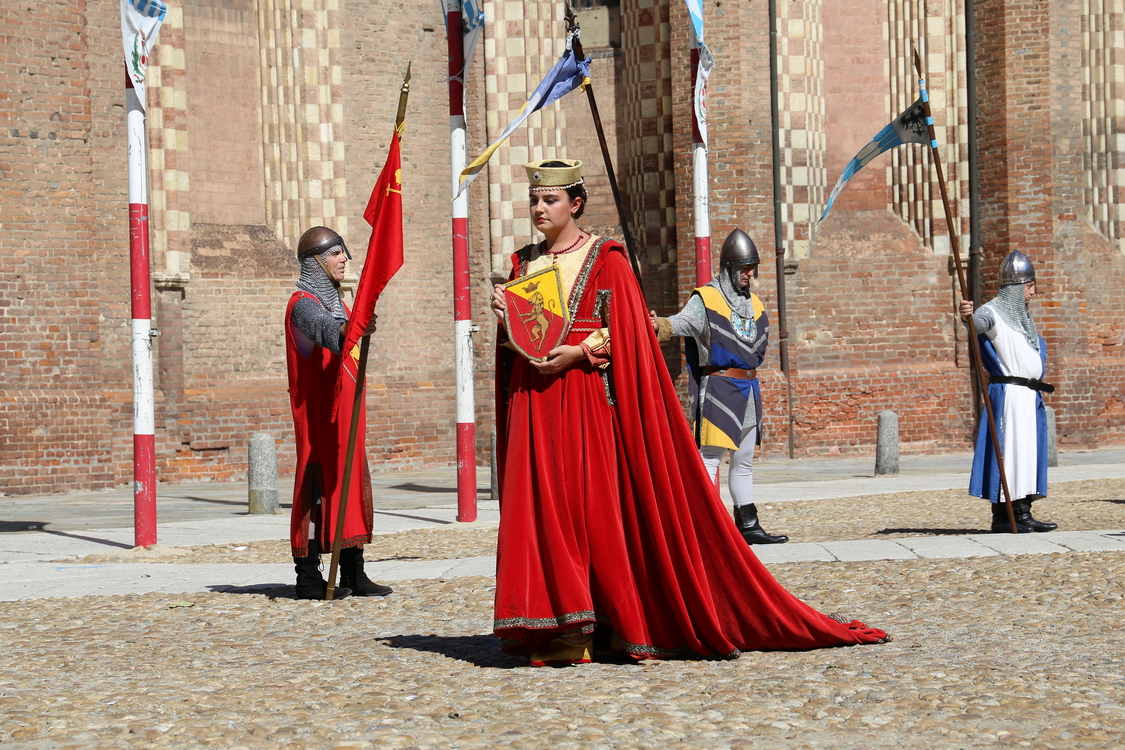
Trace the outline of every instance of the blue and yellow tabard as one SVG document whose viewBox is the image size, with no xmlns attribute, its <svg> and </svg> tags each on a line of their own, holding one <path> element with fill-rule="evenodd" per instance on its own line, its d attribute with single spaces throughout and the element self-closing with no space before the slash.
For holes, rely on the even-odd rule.
<svg viewBox="0 0 1125 750">
<path fill-rule="evenodd" d="M 715 446 L 736 450 L 752 428 L 757 427 L 757 443 L 761 441 L 762 409 L 758 378 L 747 379 L 707 374 L 715 368 L 757 369 L 763 361 L 768 340 L 768 317 L 759 296 L 751 294 L 753 321 L 745 320 L 734 314 L 721 291 L 714 286 L 706 285 L 693 291 L 704 303 L 710 328 L 710 363 L 705 367 L 700 362 L 699 349 L 694 339 L 686 339 L 686 353 L 691 379 L 690 386 L 692 422 L 699 446 Z"/>
</svg>

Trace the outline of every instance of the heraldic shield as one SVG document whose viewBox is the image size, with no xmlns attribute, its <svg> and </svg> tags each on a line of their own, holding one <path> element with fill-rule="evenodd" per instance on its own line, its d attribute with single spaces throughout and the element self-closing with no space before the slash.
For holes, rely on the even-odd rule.
<svg viewBox="0 0 1125 750">
<path fill-rule="evenodd" d="M 519 278 L 504 285 L 506 308 L 505 323 L 509 339 L 514 348 L 530 360 L 545 361 L 548 353 L 563 342 L 569 330 L 570 318 L 563 291 L 561 276 L 557 267 L 552 266 L 541 271 Z"/>
</svg>

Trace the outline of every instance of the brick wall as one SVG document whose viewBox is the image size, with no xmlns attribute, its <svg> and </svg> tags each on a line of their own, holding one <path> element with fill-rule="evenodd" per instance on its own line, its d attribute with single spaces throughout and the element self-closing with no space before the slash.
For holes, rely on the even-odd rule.
<svg viewBox="0 0 1125 750">
<path fill-rule="evenodd" d="M 174 1 L 150 93 L 155 289 L 158 472 L 163 480 L 244 476 L 248 435 L 264 428 L 278 438 L 283 473 L 294 460 L 282 351 L 282 313 L 296 274 L 292 241 L 313 220 L 337 224 L 362 266 L 368 232 L 359 218 L 386 154 L 404 63 L 415 64 L 403 157 L 406 264 L 383 297 L 369 372 L 369 456 L 381 468 L 452 464 L 454 407 L 445 27 L 437 7 L 419 1 L 388 13 L 382 0 L 352 3 L 345 12 L 330 0 L 266 3 Z M 810 236 L 807 225 L 842 166 L 897 110 L 908 73 L 890 65 L 892 27 L 955 28 L 956 16 L 912 0 L 785 4 L 780 31 L 785 208 L 783 248 L 773 248 L 766 3 L 704 3 L 707 39 L 718 61 L 709 87 L 712 232 L 716 253 L 728 231 L 741 226 L 757 241 L 764 263 L 756 289 L 770 309 L 776 339 L 762 373 L 768 453 L 786 452 L 786 385 L 777 361 L 776 252 L 785 252 L 797 454 L 871 453 L 878 410 L 898 411 L 904 452 L 965 449 L 971 426 L 963 330 L 952 317 L 956 294 L 947 255 L 924 237 L 935 216 L 933 192 L 914 195 L 904 210 L 901 187 L 910 159 L 867 168 L 848 188 L 826 223 Z M 0 53 L 0 220 L 8 263 L 0 278 L 0 492 L 11 494 L 121 485 L 131 478 L 131 390 L 124 119 L 117 6 L 49 0 L 34 9 L 0 8 L 5 44 Z M 1114 222 L 1091 223 L 1084 205 L 1091 160 L 1090 102 L 1117 101 L 1120 83 L 1086 86 L 1091 64 L 1118 75 L 1119 51 L 1095 46 L 1121 33 L 1085 33 L 1080 1 L 978 0 L 985 296 L 1001 259 L 1013 247 L 1031 254 L 1043 280 L 1033 312 L 1048 343 L 1062 446 L 1093 447 L 1124 442 L 1125 266 Z M 622 48 L 596 51 L 593 76 L 620 181 L 642 251 L 650 300 L 663 314 L 677 309 L 694 283 L 687 20 L 682 4 L 664 0 L 622 2 Z M 470 191 L 477 400 L 479 458 L 486 461 L 491 425 L 493 321 L 486 307 L 489 274 L 507 263 L 501 249 L 528 241 L 519 166 L 525 158 L 557 154 L 586 160 L 593 199 L 586 226 L 617 236 L 616 216 L 584 96 L 578 93 L 538 115 Z M 467 79 L 470 152 L 479 153 L 562 49 L 558 6 L 539 1 L 517 20 L 512 5 L 486 4 L 491 24 Z M 933 80 L 960 85 L 960 66 L 938 39 L 928 39 Z M 961 122 L 956 97 L 946 96 L 943 116 L 949 128 Z M 1119 209 L 1106 191 L 1099 217 Z M 681 381 L 679 348 L 666 352 Z M 243 72 L 225 84 L 224 65 Z"/>
</svg>

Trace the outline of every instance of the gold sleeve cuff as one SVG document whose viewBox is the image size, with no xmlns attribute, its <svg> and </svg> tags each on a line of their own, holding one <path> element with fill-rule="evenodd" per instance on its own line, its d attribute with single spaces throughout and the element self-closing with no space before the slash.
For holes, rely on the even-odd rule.
<svg viewBox="0 0 1125 750">
<path fill-rule="evenodd" d="M 592 365 L 603 368 L 609 364 L 610 350 L 610 337 L 608 328 L 600 328 L 592 332 L 581 344 L 583 349 Z"/>
</svg>

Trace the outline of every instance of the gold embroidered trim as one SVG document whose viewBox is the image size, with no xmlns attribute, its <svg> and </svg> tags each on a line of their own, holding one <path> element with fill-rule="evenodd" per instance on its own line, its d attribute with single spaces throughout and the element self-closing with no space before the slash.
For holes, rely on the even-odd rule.
<svg viewBox="0 0 1125 750">
<path fill-rule="evenodd" d="M 572 286 L 568 303 L 571 319 L 577 317 L 578 308 L 583 298 L 594 265 L 600 254 L 602 245 L 607 242 L 606 238 L 598 237 L 589 251 L 581 269 Z"/>
<path fill-rule="evenodd" d="M 592 622 L 595 618 L 595 613 L 591 611 L 581 611 L 579 612 L 568 613 L 552 618 L 529 618 L 519 617 L 494 620 L 494 630 L 498 630 L 516 627 L 522 627 L 532 629 L 547 629 L 565 626 L 577 622 L 587 621 Z"/>
<path fill-rule="evenodd" d="M 554 618 L 507 618 L 494 621 L 494 631 L 511 628 L 520 627 L 531 629 L 549 629 L 561 627 L 577 622 L 585 623 L 578 630 L 583 633 L 594 633 L 595 623 L 612 627 L 611 619 L 606 615 L 589 611 L 582 611 L 562 615 Z M 730 660 L 737 659 L 741 654 L 741 650 L 735 649 L 726 655 L 714 653 L 706 656 L 699 654 L 687 646 L 664 648 L 648 644 L 636 644 L 622 640 L 625 650 L 630 654 L 644 657 L 714 659 Z M 517 646 L 521 641 L 517 639 L 501 638 L 501 648 L 505 649 Z"/>
</svg>

